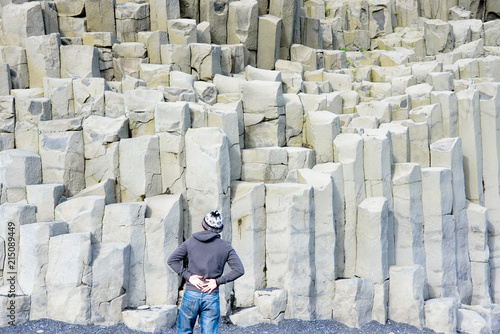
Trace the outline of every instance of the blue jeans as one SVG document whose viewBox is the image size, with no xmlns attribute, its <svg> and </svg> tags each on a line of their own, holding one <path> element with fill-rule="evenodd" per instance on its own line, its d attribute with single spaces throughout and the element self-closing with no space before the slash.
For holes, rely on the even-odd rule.
<svg viewBox="0 0 500 334">
<path fill-rule="evenodd" d="M 186 290 L 184 294 L 178 316 L 177 323 L 177 334 L 189 334 L 193 333 L 193 329 L 198 315 L 200 316 L 201 334 L 217 334 L 220 314 L 219 292 L 209 294 Z"/>
</svg>

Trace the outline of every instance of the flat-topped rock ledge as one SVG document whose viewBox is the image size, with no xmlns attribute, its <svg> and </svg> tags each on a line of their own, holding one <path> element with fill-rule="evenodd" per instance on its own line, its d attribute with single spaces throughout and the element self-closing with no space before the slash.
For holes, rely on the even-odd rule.
<svg viewBox="0 0 500 334">
<path fill-rule="evenodd" d="M 489 333 L 500 328 L 500 6 L 498 1 L 426 0 L 244 0 L 240 1 L 176 0 L 76 0 L 30 1 L 0 1 L 0 305 L 0 326 L 46 318 L 74 324 L 112 325 L 123 322 L 132 329 L 153 332 L 174 325 L 184 282 L 166 265 L 167 256 L 191 234 L 202 229 L 200 222 L 208 210 L 220 210 L 226 226 L 221 236 L 235 247 L 247 271 L 242 278 L 221 288 L 221 309 L 236 325 L 275 324 L 284 319 L 334 319 L 357 329 L 372 320 L 384 324 L 389 320 L 446 333 Z"/>
</svg>

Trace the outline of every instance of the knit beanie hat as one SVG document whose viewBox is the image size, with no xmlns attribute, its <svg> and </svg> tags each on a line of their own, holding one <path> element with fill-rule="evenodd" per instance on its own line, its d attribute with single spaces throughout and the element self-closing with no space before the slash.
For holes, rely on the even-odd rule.
<svg viewBox="0 0 500 334">
<path fill-rule="evenodd" d="M 217 233 L 218 233 L 222 232 L 223 228 L 223 221 L 222 217 L 219 212 L 216 210 L 207 214 L 204 218 L 202 222 L 202 226 L 207 230 Z"/>
</svg>

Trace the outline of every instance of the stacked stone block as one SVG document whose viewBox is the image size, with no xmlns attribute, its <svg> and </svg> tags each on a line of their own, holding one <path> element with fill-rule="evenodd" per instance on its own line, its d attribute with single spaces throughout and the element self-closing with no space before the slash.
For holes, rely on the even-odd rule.
<svg viewBox="0 0 500 334">
<path fill-rule="evenodd" d="M 171 271 L 167 264 L 168 256 L 181 244 L 183 229 L 183 206 L 182 195 L 162 195 L 145 198 L 146 205 L 145 228 L 146 248 L 144 262 L 145 285 L 146 295 L 146 304 L 151 305 L 175 305 L 178 296 L 177 292 L 180 283 L 180 279 L 177 274 Z"/>
<path fill-rule="evenodd" d="M 129 268 L 131 248 L 128 243 L 113 243 L 112 242 L 95 245 L 92 250 L 92 259 L 93 257 L 92 272 L 91 309 L 91 319 L 92 323 L 98 323 L 104 325 L 113 325 L 121 322 L 120 311 L 127 306 L 128 300 L 128 296 L 126 292 L 129 286 Z"/>
<path fill-rule="evenodd" d="M 424 213 L 422 205 L 422 179 L 420 173 L 420 165 L 411 163 L 395 163 L 393 167 L 392 187 L 394 222 L 394 244 L 395 264 L 399 266 L 412 265 L 420 265 L 425 269 L 425 264 L 426 256 L 424 248 Z"/>
<path fill-rule="evenodd" d="M 163 261 L 182 241 L 201 228 L 199 222 L 208 210 L 221 210 L 226 228 L 221 236 L 235 247 L 247 270 L 244 277 L 221 288 L 222 313 L 244 307 L 229 318 L 240 327 L 262 322 L 275 324 L 285 318 L 338 320 L 356 328 L 373 320 L 384 324 L 388 319 L 445 332 L 489 331 L 499 328 L 498 312 L 498 222 L 498 104 L 500 9 L 493 1 L 367 0 L 346 1 L 182 1 L 66 0 L 31 2 L 17 1 L 1 2 L 0 45 L 0 276 L 5 285 L 0 292 L 0 303 L 7 306 L 9 222 L 15 223 L 18 270 L 18 322 L 46 318 L 74 323 L 111 325 L 123 322 L 132 329 L 154 331 L 174 323 L 183 282 Z M 0 326 L 8 325 L 2 310 Z"/>
<path fill-rule="evenodd" d="M 91 296 L 92 274 L 91 266 L 92 252 L 90 233 L 74 233 L 51 236 L 48 245 L 48 260 L 46 277 L 47 295 L 47 317 L 51 318 L 55 320 L 81 324 L 89 324 L 91 321 Z"/>
<path fill-rule="evenodd" d="M 296 318 L 309 321 L 315 309 L 314 297 L 314 287 L 315 265 L 313 259 L 313 244 L 312 233 L 314 226 L 313 188 L 309 185 L 295 184 L 271 184 L 266 186 L 266 217 L 267 221 L 266 236 L 266 262 L 267 268 L 266 279 L 268 287 L 284 288 L 287 292 L 287 305 L 284 318 Z M 298 256 L 304 259 L 299 262 L 295 261 Z M 286 238 L 280 237 L 285 232 Z M 291 225 L 289 221 L 295 221 Z"/>
<path fill-rule="evenodd" d="M 144 270 L 145 252 L 145 219 L 146 205 L 143 201 L 136 203 L 119 203 L 106 206 L 103 219 L 102 239 L 103 243 L 124 243 L 130 245 L 130 251 L 129 262 L 124 264 L 125 268 L 129 270 L 128 275 L 128 300 L 124 306 L 136 307 L 145 304 L 146 298 L 146 287 Z"/>
<path fill-rule="evenodd" d="M 282 86 L 280 82 L 253 80 L 244 83 L 240 85 L 243 106 L 245 127 L 245 147 L 251 148 L 256 147 L 279 146 L 284 146 L 286 141 L 285 136 L 285 100 L 283 96 Z M 259 92 L 263 89 L 268 92 L 265 98 L 258 98 Z"/>
<path fill-rule="evenodd" d="M 265 250 L 266 234 L 265 195 L 265 187 L 264 183 L 242 182 L 233 182 L 231 185 L 232 246 L 240 256 L 245 269 L 245 275 L 234 283 L 236 305 L 240 307 L 245 307 L 256 305 L 257 301 L 254 295 L 255 291 L 265 288 L 265 276 L 264 271 L 266 254 Z M 269 318 L 274 320 L 277 315 Z"/>
<path fill-rule="evenodd" d="M 24 294 L 31 296 L 29 319 L 34 320 L 45 318 L 47 317 L 47 293 L 46 278 L 47 266 L 49 259 L 49 242 L 51 237 L 67 233 L 67 224 L 64 222 L 44 222 L 46 223 L 29 224 L 21 226 L 20 231 L 21 236 L 19 242 L 20 246 L 18 275 L 19 285 Z"/>
<path fill-rule="evenodd" d="M 224 219 L 230 223 L 230 182 L 231 176 L 229 150 L 229 142 L 227 137 L 221 129 L 209 127 L 203 128 L 189 129 L 186 134 L 186 181 L 187 193 L 186 197 L 187 203 L 188 222 L 184 226 L 184 235 L 186 236 L 201 230 L 201 222 L 206 213 L 215 208 L 219 209 Z M 231 234 L 231 225 L 228 224 L 222 234 L 226 240 L 230 240 Z M 206 173 L 210 170 L 210 174 Z"/>
<path fill-rule="evenodd" d="M 124 3 L 117 3 L 115 6 L 116 28 L 116 35 L 119 42 L 133 42 L 137 41 L 138 32 L 150 30 L 150 3 L 142 3 L 126 2 Z"/>
<path fill-rule="evenodd" d="M 471 263 L 471 277 L 473 287 L 471 305 L 484 305 L 491 304 L 490 285 L 489 247 L 488 246 L 488 209 L 468 201 L 467 206 L 467 216 L 469 224 L 469 251 Z"/>
<path fill-rule="evenodd" d="M 45 130 L 40 130 L 39 145 L 39 150 L 42 163 L 42 175 L 45 183 L 57 183 L 65 185 L 65 195 L 68 197 L 73 196 L 85 188 L 85 178 L 84 145 L 83 134 L 81 121 L 75 124 L 69 121 L 63 120 L 46 121 L 50 124 L 45 124 Z"/>
<path fill-rule="evenodd" d="M 55 209 L 55 221 L 63 221 L 67 222 L 67 229 L 69 233 L 90 233 L 92 243 L 98 243 L 102 241 L 102 223 L 105 207 L 105 198 L 102 196 L 84 196 L 86 197 L 73 198 L 58 205 Z"/>
<path fill-rule="evenodd" d="M 184 193 L 186 189 L 185 178 L 185 169 L 186 165 L 185 158 L 185 134 L 191 123 L 188 104 L 184 102 L 161 102 L 156 105 L 155 116 L 155 128 L 159 138 L 160 152 L 160 165 L 162 172 L 162 191 L 169 193 Z"/>
<path fill-rule="evenodd" d="M 458 291 L 457 282 L 457 276 L 456 233 L 455 218 L 451 215 L 452 209 L 452 175 L 450 169 L 446 168 L 431 167 L 422 169 L 422 200 L 424 216 L 424 241 L 426 257 L 426 271 L 429 297 L 434 298 L 457 298 Z"/>
<path fill-rule="evenodd" d="M 298 182 L 313 186 L 314 206 L 314 248 L 315 252 L 314 256 L 316 268 L 315 285 L 316 289 L 315 293 L 316 301 L 316 319 L 330 319 L 332 310 L 331 307 L 333 301 L 334 295 L 337 262 L 339 259 L 335 256 L 336 244 L 336 231 L 334 207 L 333 201 L 335 196 L 332 176 L 325 173 L 314 171 L 310 169 L 298 169 L 297 174 Z"/>
<path fill-rule="evenodd" d="M 102 27 L 103 29 L 102 31 L 96 30 L 98 32 L 90 32 L 83 34 L 82 41 L 83 45 L 90 45 L 96 47 L 98 51 L 99 57 L 99 66 L 100 76 L 110 81 L 114 78 L 113 62 L 112 47 L 117 41 L 114 33 L 115 29 L 114 26 L 106 28 Z M 92 29 L 88 29 L 92 31 Z"/>
<path fill-rule="evenodd" d="M 344 183 L 345 213 L 344 244 L 345 249 L 344 254 L 344 277 L 353 277 L 355 274 L 357 241 L 356 236 L 357 212 L 357 207 L 366 197 L 364 177 L 364 158 L 363 141 L 362 137 L 356 134 L 342 134 L 337 136 L 334 142 L 335 161 L 342 163 Z"/>
<path fill-rule="evenodd" d="M 461 138 L 445 138 L 436 142 L 431 145 L 431 155 L 432 167 L 446 167 L 451 169 L 452 177 L 452 193 L 453 191 L 452 214 L 454 216 L 449 218 L 455 220 L 454 224 L 450 223 L 455 229 L 457 281 L 460 296 L 463 302 L 469 303 L 472 292 L 472 285 L 470 275 L 470 261 L 468 251 L 468 238 L 464 236 L 468 235 L 468 224 L 466 212 L 466 201 L 465 190 L 465 179 L 464 175 L 465 168 L 462 162 L 463 156 L 460 152 L 462 151 Z"/>
</svg>

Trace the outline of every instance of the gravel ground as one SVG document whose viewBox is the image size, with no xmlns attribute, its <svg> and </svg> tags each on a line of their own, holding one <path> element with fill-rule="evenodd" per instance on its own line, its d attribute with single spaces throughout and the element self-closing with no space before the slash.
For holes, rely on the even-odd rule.
<svg viewBox="0 0 500 334">
<path fill-rule="evenodd" d="M 428 329 L 420 330 L 410 325 L 398 323 L 390 321 L 385 325 L 374 322 L 367 324 L 360 329 L 353 329 L 333 320 L 315 321 L 284 320 L 278 325 L 261 324 L 244 328 L 233 325 L 223 317 L 218 333 L 223 334 L 297 334 L 308 333 L 331 334 L 335 333 L 358 334 L 425 334 L 436 333 Z M 1 334 L 68 334 L 80 334 L 84 333 L 101 334 L 133 334 L 145 333 L 129 329 L 124 324 L 108 327 L 94 325 L 86 326 L 69 324 L 51 320 L 43 319 L 0 329 Z M 175 328 L 162 330 L 161 334 L 176 334 Z M 193 333 L 200 334 L 200 327 L 198 325 Z M 500 334 L 500 330 L 492 332 L 494 334 Z"/>
<path fill-rule="evenodd" d="M 426 329 L 421 331 L 412 326 L 389 321 L 386 325 L 381 325 L 375 322 L 371 322 L 360 329 L 352 329 L 338 322 L 330 320 L 324 321 L 312 321 L 284 320 L 278 325 L 261 324 L 244 328 L 235 326 L 223 320 L 219 328 L 219 334 L 237 333 L 240 334 L 281 334 L 304 333 L 319 333 L 324 334 L 339 333 L 358 334 L 362 333 L 371 334 L 401 334 L 434 333 L 436 332 Z M 73 325 L 56 321 L 44 319 L 25 323 L 14 326 L 1 329 L 0 333 L 5 334 L 36 334 L 34 333 L 73 334 L 89 333 L 98 334 L 123 334 L 142 333 L 130 329 L 123 324 L 110 327 L 106 327 L 93 325 L 89 326 Z M 175 329 L 167 329 L 160 332 L 163 334 L 176 334 Z M 193 333 L 200 333 L 200 329 L 198 325 Z"/>
</svg>

